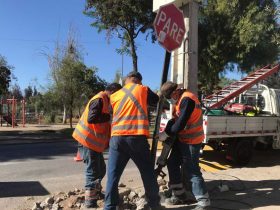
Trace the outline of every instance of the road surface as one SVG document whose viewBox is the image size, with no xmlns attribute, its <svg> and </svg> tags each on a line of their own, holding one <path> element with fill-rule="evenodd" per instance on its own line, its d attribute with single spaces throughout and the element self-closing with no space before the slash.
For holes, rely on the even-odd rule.
<svg viewBox="0 0 280 210">
<path fill-rule="evenodd" d="M 21 210 L 30 209 L 35 201 L 42 201 L 46 197 L 57 192 L 65 192 L 79 188 L 83 188 L 84 179 L 83 172 L 83 163 L 74 161 L 73 159 L 77 151 L 77 145 L 73 140 L 69 139 L 52 138 L 48 135 L 37 136 L 33 134 L 32 138 L 25 135 L 11 136 L 13 135 L 4 136 L 0 134 L 0 210 Z M 256 152 L 252 161 L 247 167 L 242 168 L 234 167 L 225 161 L 222 154 L 207 150 L 201 160 L 202 171 L 206 181 L 212 201 L 214 207 L 217 206 L 223 209 L 280 209 L 280 150 L 274 150 Z M 138 171 L 130 161 L 123 175 L 121 181 L 129 187 L 138 188 L 142 186 L 142 182 Z M 220 192 L 219 187 L 222 184 L 229 186 L 229 191 L 224 192 Z M 188 209 L 188 207 L 179 207 L 178 209 Z M 43 142 L 45 136 L 48 143 Z M 107 158 L 107 152 L 104 157 Z"/>
</svg>

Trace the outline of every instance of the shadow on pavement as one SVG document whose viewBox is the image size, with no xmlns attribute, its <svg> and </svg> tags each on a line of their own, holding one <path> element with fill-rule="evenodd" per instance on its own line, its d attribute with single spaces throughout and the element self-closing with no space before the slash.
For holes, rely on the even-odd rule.
<svg viewBox="0 0 280 210">
<path fill-rule="evenodd" d="M 0 132 L 0 162 L 9 161 L 23 160 L 28 159 L 43 159 L 41 160 L 49 159 L 53 159 L 54 156 L 64 156 L 68 154 L 72 156 L 76 155 L 77 149 L 77 142 L 73 140 L 72 136 L 73 129 L 63 129 L 58 131 L 54 130 L 25 131 L 12 131 Z"/>
<path fill-rule="evenodd" d="M 244 166 L 246 168 L 265 167 L 276 166 L 280 165 L 280 154 L 279 150 L 269 149 L 261 151 L 255 150 L 254 151 L 253 155 L 248 165 Z M 221 165 L 230 165 L 230 168 L 240 168 L 240 166 L 234 164 L 233 162 L 226 160 L 225 156 L 226 156 L 224 151 L 219 152 L 221 151 L 207 150 L 209 151 L 204 151 L 201 160 L 202 163 L 220 170 L 221 170 L 225 169 L 211 163 L 212 162 L 216 162 L 220 164 Z"/>
<path fill-rule="evenodd" d="M 43 143 L 29 144 L 18 144 L 4 145 L 0 145 L 0 162 L 15 161 L 31 159 L 44 160 L 54 159 L 56 155 L 57 156 L 73 156 L 73 159 L 76 154 L 77 150 L 77 144 L 73 139 L 72 141 L 60 142 Z"/>
<path fill-rule="evenodd" d="M 0 182 L 0 198 L 9 197 L 32 196 L 42 196 L 50 194 L 39 182 L 35 181 L 25 181 L 23 182 Z"/>
<path fill-rule="evenodd" d="M 222 180 L 222 184 L 228 186 L 228 191 L 221 192 L 219 188 L 221 184 L 221 180 L 215 180 L 207 182 L 208 191 L 211 198 L 212 208 L 210 209 L 222 209 L 226 210 L 245 209 L 251 209 L 260 207 L 279 206 L 280 210 L 280 180 L 271 180 L 251 181 L 247 181 L 236 179 L 238 180 Z"/>
</svg>

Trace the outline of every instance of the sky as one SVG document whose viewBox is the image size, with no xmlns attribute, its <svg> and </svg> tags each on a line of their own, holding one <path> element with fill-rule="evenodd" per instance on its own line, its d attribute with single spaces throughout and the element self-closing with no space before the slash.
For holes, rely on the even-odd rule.
<svg viewBox="0 0 280 210">
<path fill-rule="evenodd" d="M 13 74 L 17 79 L 16 83 L 20 86 L 22 90 L 29 85 L 39 87 L 49 85 L 49 68 L 47 60 L 42 52 L 52 54 L 56 41 L 65 44 L 68 38 L 69 28 L 73 27 L 76 32 L 78 42 L 81 46 L 84 61 L 87 66 L 96 66 L 98 69 L 98 75 L 102 78 L 109 82 L 113 81 L 117 70 L 121 70 L 122 66 L 122 56 L 116 53 L 116 48 L 121 47 L 121 42 L 118 38 L 112 39 L 108 44 L 105 33 L 97 33 L 96 29 L 90 26 L 92 19 L 86 16 L 82 12 L 85 5 L 85 0 L 0 0 L 0 26 L 1 30 L 0 37 L 0 54 L 5 57 L 9 65 L 14 67 Z M 145 41 L 143 36 L 136 41 L 138 48 L 138 68 L 143 77 L 143 84 L 147 85 L 154 89 L 160 87 L 161 74 L 164 58 L 164 49 L 157 43 L 152 44 L 150 41 Z M 123 62 L 123 71 L 125 75 L 132 70 L 132 58 L 124 55 Z"/>
<path fill-rule="evenodd" d="M 85 5 L 85 0 L 0 0 L 0 26 L 1 30 L 0 37 L 0 54 L 5 57 L 9 65 L 14 66 L 13 75 L 18 79 L 11 84 L 17 83 L 23 91 L 28 85 L 35 86 L 40 90 L 40 87 L 47 87 L 50 81 L 49 66 L 46 58 L 42 53 L 48 53 L 52 55 L 56 41 L 65 45 L 68 37 L 69 30 L 72 26 L 76 32 L 78 42 L 81 46 L 84 62 L 89 67 L 94 66 L 98 68 L 98 75 L 108 82 L 112 82 L 115 76 L 117 70 L 121 70 L 122 66 L 122 56 L 116 53 L 116 48 L 121 47 L 121 40 L 114 38 L 108 44 L 105 33 L 97 33 L 96 29 L 90 26 L 92 19 L 86 16 L 82 12 Z M 143 84 L 149 86 L 153 89 L 158 89 L 160 85 L 161 75 L 163 65 L 165 50 L 157 43 L 153 43 L 146 41 L 142 35 L 136 40 L 138 57 L 138 69 L 143 77 Z M 123 73 L 125 75 L 132 70 L 132 58 L 124 55 L 123 62 Z"/>
</svg>

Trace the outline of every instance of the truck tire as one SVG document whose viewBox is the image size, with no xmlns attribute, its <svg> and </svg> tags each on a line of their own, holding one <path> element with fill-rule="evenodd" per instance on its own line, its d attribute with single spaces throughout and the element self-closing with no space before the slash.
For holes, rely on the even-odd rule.
<svg viewBox="0 0 280 210">
<path fill-rule="evenodd" d="M 248 140 L 240 140 L 236 142 L 233 152 L 233 158 L 234 162 L 238 165 L 243 166 L 247 165 L 250 161 L 253 153 L 253 146 L 252 141 Z"/>
<path fill-rule="evenodd" d="M 260 142 L 256 142 L 255 149 L 259 151 L 263 151 L 268 150 L 271 146 L 269 144 L 265 144 Z"/>
</svg>

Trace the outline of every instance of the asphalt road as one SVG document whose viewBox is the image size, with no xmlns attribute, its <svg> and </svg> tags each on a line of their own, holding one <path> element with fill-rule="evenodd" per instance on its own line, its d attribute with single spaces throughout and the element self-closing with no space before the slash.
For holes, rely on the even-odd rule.
<svg viewBox="0 0 280 210">
<path fill-rule="evenodd" d="M 63 191 L 64 192 L 78 188 L 83 188 L 84 179 L 82 162 L 75 162 L 73 159 L 77 151 L 77 145 L 73 140 L 69 139 L 53 138 L 47 135 L 38 136 L 34 135 L 20 139 L 15 137 L 7 142 L 2 141 L 4 137 L 0 135 L 0 209 L 9 210 L 21 210 L 30 209 L 32 205 L 35 201 L 41 201 L 48 195 Z M 218 206 L 224 209 L 280 209 L 280 202 L 279 198 L 280 194 L 280 150 L 271 151 L 266 151 L 256 152 L 250 164 L 243 168 L 239 168 L 226 162 L 222 154 L 211 151 L 205 151 L 204 155 L 201 159 L 202 170 L 213 202 L 213 206 Z M 141 187 L 142 183 L 139 172 L 133 163 L 129 162 L 123 175 L 121 181 L 128 186 L 134 188 Z M 229 186 L 229 191 L 225 192 L 220 192 L 218 187 L 221 183 Z M 48 143 L 43 143 L 44 137 L 48 139 Z M 183 207 L 177 209 L 187 209 L 189 208 Z"/>
<path fill-rule="evenodd" d="M 64 140 L 59 142 L 49 142 L 47 143 L 37 142 L 30 143 L 28 140 L 22 143 L 10 144 L 0 144 L 0 209 L 10 210 L 11 209 L 30 209 L 32 203 L 43 198 L 45 196 L 59 192 L 66 192 L 78 188 L 83 188 L 84 180 L 83 168 L 84 166 L 82 162 L 77 162 L 73 159 L 77 151 L 77 144 L 72 140 Z M 132 162 L 129 162 L 125 171 L 122 182 L 126 183 L 130 182 L 134 182 L 134 185 L 141 186 L 141 180 L 138 172 L 138 175 L 128 178 L 125 174 L 137 173 L 137 170 Z M 106 160 L 108 156 L 105 151 L 104 156 Z"/>
</svg>

